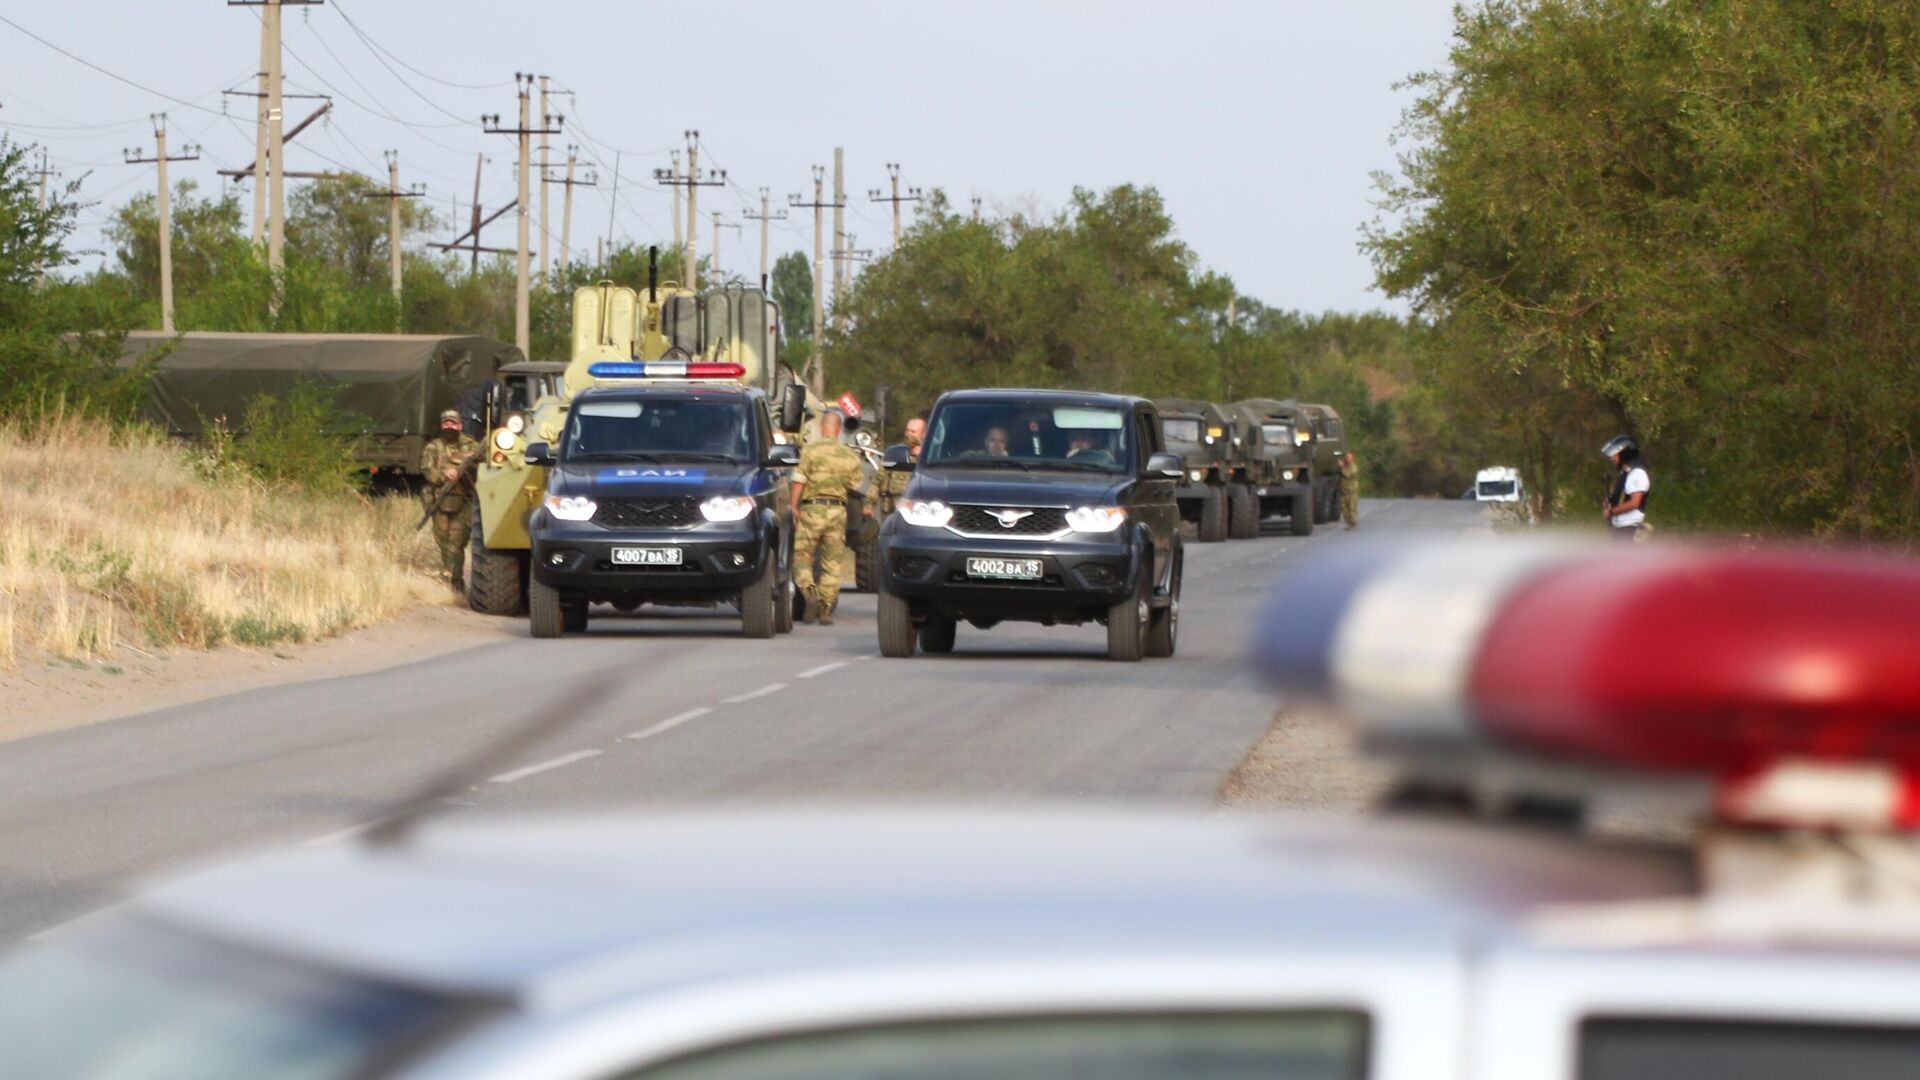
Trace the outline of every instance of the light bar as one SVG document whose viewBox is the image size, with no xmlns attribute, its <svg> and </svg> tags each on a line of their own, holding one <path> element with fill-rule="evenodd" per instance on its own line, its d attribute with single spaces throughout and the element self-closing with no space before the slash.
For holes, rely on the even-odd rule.
<svg viewBox="0 0 1920 1080">
<path fill-rule="evenodd" d="M 745 367 L 739 363 L 672 361 L 602 361 L 589 365 L 588 375 L 597 379 L 645 379 L 660 378 L 691 379 L 738 379 L 745 375 Z"/>
</svg>

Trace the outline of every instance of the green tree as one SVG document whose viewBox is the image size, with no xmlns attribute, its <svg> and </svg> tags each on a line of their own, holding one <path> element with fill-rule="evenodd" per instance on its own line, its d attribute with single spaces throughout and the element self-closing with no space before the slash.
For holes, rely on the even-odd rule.
<svg viewBox="0 0 1920 1080">
<path fill-rule="evenodd" d="M 386 186 L 356 175 L 318 180 L 296 188 L 289 202 L 286 229 L 286 252 L 289 260 L 327 266 L 339 272 L 351 287 L 390 286 L 390 220 Z M 434 227 L 434 216 L 420 200 L 400 199 L 399 204 L 402 243 Z"/>
<path fill-rule="evenodd" d="M 231 190 L 214 197 L 202 197 L 194 180 L 182 180 L 174 185 L 170 200 L 172 238 L 171 253 L 175 299 L 190 297 L 205 290 L 223 269 L 244 258 L 248 248 L 239 200 Z M 132 298 L 152 309 L 142 313 L 142 320 L 158 327 L 160 279 L 157 197 L 143 193 L 115 211 L 105 229 L 117 268 Z"/>
<path fill-rule="evenodd" d="M 776 258 L 770 273 L 770 292 L 780 311 L 781 345 L 791 346 L 810 341 L 812 334 L 813 278 L 808 256 L 800 252 L 789 252 Z"/>
</svg>

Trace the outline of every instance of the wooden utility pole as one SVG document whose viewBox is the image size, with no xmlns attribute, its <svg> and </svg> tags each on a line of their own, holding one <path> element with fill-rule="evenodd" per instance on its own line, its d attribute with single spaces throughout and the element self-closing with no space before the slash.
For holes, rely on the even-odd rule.
<svg viewBox="0 0 1920 1080">
<path fill-rule="evenodd" d="M 153 157 L 143 157 L 135 150 L 126 150 L 123 155 L 128 164 L 155 163 L 157 168 L 158 191 L 157 196 L 159 263 L 162 331 L 172 333 L 174 312 L 172 280 L 170 198 L 167 166 L 169 162 L 198 160 L 200 147 L 190 145 L 185 153 L 169 157 L 167 150 L 166 113 L 153 115 L 156 150 Z"/>
<path fill-rule="evenodd" d="M 570 228 L 573 200 L 573 188 L 577 186 L 597 187 L 597 175 L 591 175 L 583 180 L 575 180 L 578 146 L 569 144 L 565 178 L 559 181 L 549 176 L 542 179 L 544 184 L 564 184 L 561 234 L 558 268 L 563 279 L 570 270 L 571 253 L 570 244 Z"/>
<path fill-rule="evenodd" d="M 389 202 L 389 234 L 391 289 L 396 302 L 400 300 L 402 291 L 402 256 L 400 203 L 402 199 L 424 196 L 424 186 L 417 183 L 407 190 L 399 189 L 398 151 L 392 150 L 383 152 L 389 167 L 389 190 L 362 192 L 362 198 L 386 198 Z"/>
<path fill-rule="evenodd" d="M 776 215 L 771 212 L 769 190 L 763 186 L 760 190 L 761 200 L 761 210 L 757 215 L 751 211 L 743 211 L 743 218 L 760 221 L 760 287 L 764 292 L 770 289 L 769 239 L 770 223 L 775 220 L 786 220 L 789 214 L 783 209 Z"/>
<path fill-rule="evenodd" d="M 726 170 L 711 170 L 703 177 L 698 167 L 699 135 L 698 130 L 689 130 L 684 133 L 687 140 L 688 168 L 685 177 L 677 176 L 677 170 L 654 169 L 655 182 L 679 189 L 684 187 L 686 194 L 686 215 L 684 223 L 682 283 L 688 290 L 698 291 L 697 243 L 697 192 L 700 187 L 724 185 Z"/>
<path fill-rule="evenodd" d="M 921 188 L 909 188 L 906 196 L 901 195 L 900 178 L 900 165 L 896 163 L 887 163 L 886 168 L 891 182 L 891 195 L 884 194 L 878 189 L 870 189 L 869 196 L 871 202 L 888 202 L 892 204 L 892 239 L 894 246 L 898 246 L 902 232 L 901 203 L 919 203 L 922 199 Z"/>
<path fill-rule="evenodd" d="M 846 270 L 846 264 L 838 253 L 847 246 L 844 228 L 844 149 L 837 146 L 834 151 L 833 181 L 834 185 L 834 203 L 833 226 L 834 245 L 833 276 L 833 300 L 836 310 L 835 319 L 836 327 L 844 330 L 844 316 L 837 311 L 843 293 Z"/>
<path fill-rule="evenodd" d="M 502 128 L 498 113 L 483 117 L 483 129 L 486 133 L 511 135 L 517 138 L 517 219 L 515 328 L 516 344 L 524 356 L 530 349 L 530 196 L 531 136 L 558 132 L 558 128 L 543 127 L 536 129 L 531 127 L 533 75 L 515 73 L 520 118 L 515 128 Z"/>
<path fill-rule="evenodd" d="M 825 168 L 815 165 L 813 169 L 814 195 L 812 202 L 803 202 L 798 194 L 789 196 L 789 206 L 797 208 L 811 208 L 814 212 L 813 304 L 812 339 L 806 377 L 809 384 L 816 396 L 824 396 L 824 301 L 825 267 L 823 210 L 835 204 L 826 202 L 824 190 Z"/>
</svg>

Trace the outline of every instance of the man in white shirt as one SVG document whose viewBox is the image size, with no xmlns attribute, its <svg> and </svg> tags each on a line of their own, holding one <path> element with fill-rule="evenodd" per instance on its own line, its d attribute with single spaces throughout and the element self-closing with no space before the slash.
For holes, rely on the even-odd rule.
<svg viewBox="0 0 1920 1080">
<path fill-rule="evenodd" d="M 1641 464 L 1637 442 L 1629 436 L 1621 435 L 1608 442 L 1602 450 L 1619 471 L 1605 504 L 1603 512 L 1613 538 L 1626 542 L 1636 541 L 1646 526 L 1645 504 L 1650 490 L 1650 476 Z"/>
</svg>

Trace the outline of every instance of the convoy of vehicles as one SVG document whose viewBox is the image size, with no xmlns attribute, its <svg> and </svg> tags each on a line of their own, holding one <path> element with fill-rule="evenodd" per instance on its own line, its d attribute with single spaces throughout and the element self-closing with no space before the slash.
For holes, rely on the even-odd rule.
<svg viewBox="0 0 1920 1080">
<path fill-rule="evenodd" d="M 1176 648 L 1183 558 L 1175 489 L 1183 473 L 1181 459 L 1167 450 L 1153 403 L 1132 397 L 1064 391 L 966 390 L 942 394 L 928 417 L 928 432 L 917 465 L 900 445 L 887 450 L 886 468 L 914 472 L 896 510 L 881 527 L 878 635 L 884 657 L 951 652 L 960 621 L 982 630 L 1009 619 L 1051 625 L 1096 622 L 1106 625 L 1109 656 L 1123 661 L 1172 656 Z"/>
<path fill-rule="evenodd" d="M 1268 399 L 1247 399 L 1231 405 L 1240 453 L 1240 462 L 1236 475 L 1243 493 L 1233 533 L 1238 538 L 1259 536 L 1260 521 L 1284 515 L 1294 536 L 1309 536 L 1318 519 L 1315 510 L 1320 481 L 1310 417 L 1297 402 Z"/>
</svg>

